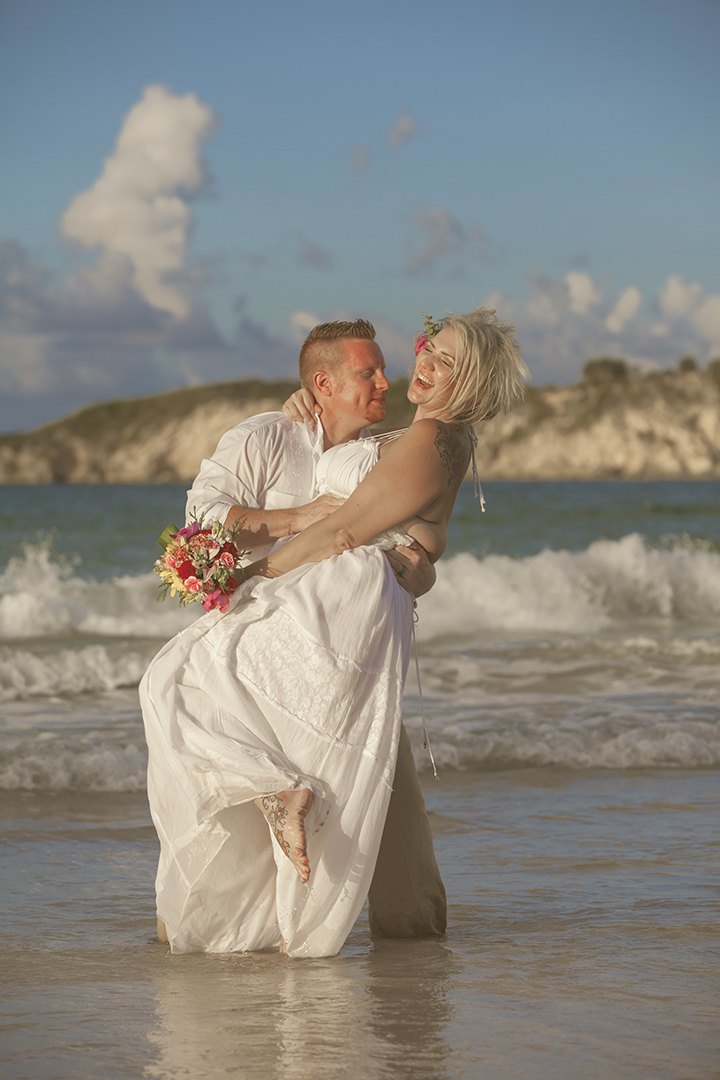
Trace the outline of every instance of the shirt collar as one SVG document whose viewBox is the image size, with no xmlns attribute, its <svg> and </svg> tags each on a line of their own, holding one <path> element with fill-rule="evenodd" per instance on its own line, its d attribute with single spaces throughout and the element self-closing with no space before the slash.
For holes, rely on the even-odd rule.
<svg viewBox="0 0 720 1080">
<path fill-rule="evenodd" d="M 311 447 L 316 458 L 326 452 L 324 448 L 324 431 L 320 417 L 318 415 L 314 431 L 310 429 L 307 423 L 304 426 L 308 436 Z M 372 437 L 373 433 L 371 428 L 364 428 L 358 434 L 357 439 Z M 348 442 L 357 440 L 345 440 Z"/>
</svg>

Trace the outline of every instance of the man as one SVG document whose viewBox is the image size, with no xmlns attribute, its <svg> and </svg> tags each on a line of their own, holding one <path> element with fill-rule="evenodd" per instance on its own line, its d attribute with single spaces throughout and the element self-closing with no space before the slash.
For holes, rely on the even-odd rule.
<svg viewBox="0 0 720 1080">
<path fill-rule="evenodd" d="M 389 384 L 385 375 L 385 362 L 370 322 L 358 321 L 320 324 L 310 332 L 300 351 L 300 379 L 321 407 L 322 415 L 313 432 L 309 426 L 291 423 L 282 413 L 265 413 L 242 422 L 222 437 L 212 457 L 205 460 L 187 498 L 188 514 L 219 520 L 236 529 L 236 544 L 247 551 L 249 562 L 262 557 L 276 541 L 296 533 L 331 513 L 343 501 L 331 495 L 315 496 L 315 468 L 320 457 L 328 448 L 361 436 L 367 426 L 382 421 Z M 369 898 L 370 925 L 373 932 L 390 937 L 409 937 L 446 932 L 446 896 L 433 851 L 431 834 L 407 733 L 402 728 L 393 790 Z M 420 545 L 397 548 L 388 555 L 400 584 L 416 597 L 430 590 L 436 574 Z"/>
</svg>

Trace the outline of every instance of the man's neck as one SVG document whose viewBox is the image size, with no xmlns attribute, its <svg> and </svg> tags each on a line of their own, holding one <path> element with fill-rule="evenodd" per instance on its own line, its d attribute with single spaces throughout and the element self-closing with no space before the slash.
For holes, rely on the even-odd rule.
<svg viewBox="0 0 720 1080">
<path fill-rule="evenodd" d="M 324 449 L 326 450 L 332 447 L 358 438 L 366 425 L 362 424 L 358 426 L 356 421 L 349 427 L 348 422 L 341 419 L 334 419 L 327 416 L 324 411 L 322 418 L 322 423 L 324 435 Z"/>
</svg>

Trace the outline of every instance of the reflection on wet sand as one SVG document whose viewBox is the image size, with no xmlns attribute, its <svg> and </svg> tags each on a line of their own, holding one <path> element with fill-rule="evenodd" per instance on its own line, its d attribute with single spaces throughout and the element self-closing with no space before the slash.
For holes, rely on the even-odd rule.
<svg viewBox="0 0 720 1080">
<path fill-rule="evenodd" d="M 239 1073 L 246 1080 L 281 1076 L 287 1080 L 345 1076 L 450 1078 L 450 1047 L 444 1035 L 452 1012 L 448 999 L 449 980 L 458 963 L 442 941 L 378 942 L 363 956 L 344 955 L 334 959 L 297 961 L 270 954 L 169 957 L 155 977 L 156 1022 L 148 1034 L 157 1054 L 145 1071 L 145 1077 L 186 1077 L 198 1080 Z"/>
</svg>

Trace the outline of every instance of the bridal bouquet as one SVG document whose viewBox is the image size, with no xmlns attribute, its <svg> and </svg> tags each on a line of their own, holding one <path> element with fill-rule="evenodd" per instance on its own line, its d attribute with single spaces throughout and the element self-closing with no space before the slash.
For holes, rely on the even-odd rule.
<svg viewBox="0 0 720 1080">
<path fill-rule="evenodd" d="M 157 541 L 163 549 L 163 554 L 154 564 L 153 570 L 162 580 L 159 599 L 178 595 L 183 606 L 200 600 L 205 611 L 219 609 L 222 613 L 227 610 L 230 597 L 239 584 L 232 575 L 247 553 L 239 551 L 234 541 L 235 531 L 226 529 L 217 521 L 204 528 L 201 519 L 192 521 L 186 527 L 179 529 L 172 525 L 168 525 Z"/>
</svg>

